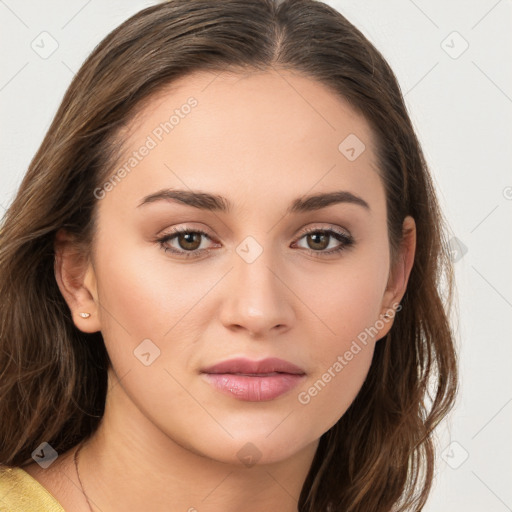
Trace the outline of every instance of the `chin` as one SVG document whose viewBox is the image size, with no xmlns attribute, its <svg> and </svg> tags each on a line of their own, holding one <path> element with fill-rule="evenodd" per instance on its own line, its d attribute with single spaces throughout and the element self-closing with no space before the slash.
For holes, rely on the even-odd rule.
<svg viewBox="0 0 512 512">
<path fill-rule="evenodd" d="M 267 429 L 264 433 L 252 431 L 241 433 L 234 438 L 236 439 L 225 439 L 223 443 L 209 445 L 207 450 L 203 451 L 203 455 L 223 463 L 245 467 L 251 467 L 258 465 L 274 464 L 288 459 L 292 457 L 313 444 L 316 447 L 318 439 L 311 439 L 301 438 L 295 435 L 284 432 L 280 436 L 272 434 L 268 435 L 269 431 Z"/>
</svg>

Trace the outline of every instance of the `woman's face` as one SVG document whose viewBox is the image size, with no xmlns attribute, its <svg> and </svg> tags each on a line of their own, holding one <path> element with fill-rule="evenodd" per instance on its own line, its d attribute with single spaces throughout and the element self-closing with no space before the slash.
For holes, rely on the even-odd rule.
<svg viewBox="0 0 512 512">
<path fill-rule="evenodd" d="M 393 321 L 381 318 L 398 298 L 387 289 L 390 267 L 384 187 L 377 173 L 373 136 L 366 121 L 322 84 L 289 72 L 275 71 L 245 75 L 197 73 L 175 83 L 168 93 L 152 100 L 133 123 L 114 177 L 97 191 L 99 214 L 94 250 L 94 266 L 89 267 L 85 282 L 96 305 L 92 319 L 76 320 L 83 331 L 101 330 L 119 384 L 112 389 L 112 406 L 121 417 L 138 419 L 140 428 L 160 433 L 194 452 L 223 462 L 278 461 L 313 445 L 343 415 L 362 386 L 370 366 L 375 344 L 387 333 Z"/>
</svg>

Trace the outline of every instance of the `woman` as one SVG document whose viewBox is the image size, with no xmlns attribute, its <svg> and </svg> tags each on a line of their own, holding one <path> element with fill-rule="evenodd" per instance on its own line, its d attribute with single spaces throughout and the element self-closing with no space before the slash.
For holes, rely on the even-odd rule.
<svg viewBox="0 0 512 512">
<path fill-rule="evenodd" d="M 392 70 L 371 43 L 337 11 L 318 1 L 173 0 L 137 13 L 101 41 L 74 78 L 2 224 L 0 244 L 1 348 L 0 510 L 135 511 L 359 511 L 422 510 L 432 485 L 434 462 L 433 430 L 453 405 L 457 379 L 453 335 L 447 317 L 452 298 L 452 273 L 441 214 L 427 167 Z"/>
</svg>

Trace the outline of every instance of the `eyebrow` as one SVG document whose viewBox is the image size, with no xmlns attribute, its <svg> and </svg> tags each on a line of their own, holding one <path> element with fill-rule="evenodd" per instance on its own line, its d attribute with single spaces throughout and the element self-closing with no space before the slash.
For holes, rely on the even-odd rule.
<svg viewBox="0 0 512 512">
<path fill-rule="evenodd" d="M 162 189 L 162 190 L 144 197 L 137 207 L 139 207 L 159 201 L 177 202 L 186 205 L 203 210 L 227 213 L 232 212 L 233 205 L 228 199 L 222 196 L 199 191 L 172 189 Z M 305 213 L 322 209 L 334 204 L 345 203 L 358 205 L 369 211 L 371 210 L 369 204 L 362 198 L 348 191 L 334 191 L 334 192 L 314 194 L 302 196 L 292 201 L 286 212 L 287 214 L 298 213 Z"/>
</svg>

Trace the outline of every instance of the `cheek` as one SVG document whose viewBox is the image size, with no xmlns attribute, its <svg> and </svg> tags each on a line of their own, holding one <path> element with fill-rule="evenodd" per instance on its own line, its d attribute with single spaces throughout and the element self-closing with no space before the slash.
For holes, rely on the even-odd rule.
<svg viewBox="0 0 512 512">
<path fill-rule="evenodd" d="M 302 283 L 297 293 L 305 298 L 305 302 L 313 314 L 321 321 L 320 330 L 316 332 L 316 338 L 322 341 L 321 345 L 314 347 L 329 357 L 335 352 L 346 350 L 350 344 L 351 340 L 364 337 L 365 332 L 371 332 L 382 311 L 382 302 L 387 276 L 385 270 L 385 262 L 381 263 L 375 258 L 360 257 L 355 255 L 336 267 L 329 268 L 309 277 L 297 279 L 296 283 Z M 330 362 L 326 359 L 324 363 Z"/>
<path fill-rule="evenodd" d="M 205 296 L 215 282 L 214 276 L 208 276 L 204 279 L 197 279 L 190 265 L 181 266 L 166 260 L 158 253 L 156 248 L 149 246 L 143 250 L 123 250 L 114 246 L 109 253 L 109 257 L 102 260 L 98 272 L 99 294 L 103 307 L 102 316 L 102 330 L 124 331 L 124 337 L 128 332 L 133 341 L 151 337 L 164 341 L 173 337 L 173 332 L 182 331 L 185 324 L 193 330 L 198 322 L 198 317 L 194 314 L 194 325 L 191 325 L 189 313 L 195 313 L 194 308 Z"/>
<path fill-rule="evenodd" d="M 308 286 L 307 303 L 320 319 L 321 323 L 315 323 L 317 330 L 311 331 L 310 338 L 316 341 L 310 348 L 309 357 L 313 367 L 310 377 L 298 393 L 298 401 L 309 413 L 317 416 L 324 427 L 334 425 L 346 411 L 357 395 L 366 377 L 372 361 L 375 345 L 378 339 L 376 326 L 380 318 L 382 296 L 386 281 L 385 262 L 376 264 L 377 259 L 366 259 L 362 257 L 356 262 L 355 258 L 345 265 L 339 265 L 331 274 L 325 272 L 316 276 L 314 287 L 304 280 L 304 284 Z"/>
<path fill-rule="evenodd" d="M 372 361 L 376 340 L 372 328 L 378 318 L 380 300 L 375 286 L 367 286 L 353 275 L 343 280 L 343 287 L 330 285 L 326 290 L 322 312 L 322 323 L 328 327 L 322 330 L 322 336 L 318 333 L 311 338 L 315 340 L 314 346 L 309 347 L 309 358 L 312 370 L 309 377 L 299 391 L 297 398 L 299 404 L 304 408 L 304 412 L 317 418 L 315 435 L 320 435 L 334 425 L 345 413 L 358 394 L 365 380 Z"/>
<path fill-rule="evenodd" d="M 356 397 L 364 382 L 371 364 L 375 343 L 366 344 L 355 341 L 344 345 L 342 349 L 332 351 L 329 363 L 321 366 L 318 371 L 313 373 L 298 394 L 297 399 L 305 411 L 319 419 L 318 425 L 324 430 L 315 433 L 319 435 L 335 424 L 344 414 Z"/>
</svg>

